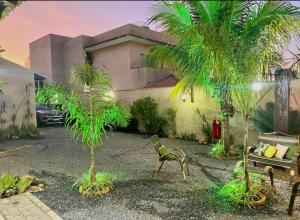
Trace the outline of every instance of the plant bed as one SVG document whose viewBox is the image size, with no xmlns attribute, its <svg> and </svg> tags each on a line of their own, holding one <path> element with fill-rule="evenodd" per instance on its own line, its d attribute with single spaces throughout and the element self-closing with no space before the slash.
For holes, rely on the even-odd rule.
<svg viewBox="0 0 300 220">
<path fill-rule="evenodd" d="M 235 174 L 235 179 L 226 184 L 219 193 L 232 202 L 234 202 L 246 206 L 252 207 L 265 205 L 267 198 L 272 198 L 276 191 L 274 187 L 266 182 L 266 176 L 258 173 L 250 172 L 250 187 L 248 191 L 246 189 L 246 182 L 244 178 L 244 168 L 238 162 L 234 170 Z"/>
<path fill-rule="evenodd" d="M 17 194 L 27 192 L 25 191 L 34 192 L 42 191 L 46 184 L 45 182 L 38 179 L 32 176 L 26 176 L 22 177 L 10 175 L 9 175 L 5 173 L 0 177 L 0 198 L 4 198 L 12 196 Z"/>
<path fill-rule="evenodd" d="M 241 180 L 238 179 L 231 181 L 224 186 L 221 191 L 220 194 L 227 198 L 229 201 L 240 204 L 245 206 L 252 207 L 265 205 L 267 198 L 271 196 L 273 189 L 272 187 L 267 185 L 268 184 L 262 183 L 252 182 L 249 192 L 246 192 L 246 184 L 244 180 Z"/>
<path fill-rule="evenodd" d="M 96 182 L 92 182 L 91 177 L 91 173 L 89 172 L 84 174 L 83 175 L 83 176 L 78 179 L 74 184 L 73 187 L 77 189 L 81 195 L 86 196 L 101 196 L 106 194 L 110 192 L 110 191 L 113 187 L 113 182 L 117 179 L 116 175 L 114 175 L 107 173 L 100 172 L 96 173 Z"/>
<path fill-rule="evenodd" d="M 240 146 L 238 145 L 231 145 L 228 153 L 225 153 L 224 148 L 224 143 L 223 143 L 220 141 L 219 141 L 211 146 L 213 147 L 211 151 L 211 152 L 208 153 L 209 156 L 213 158 L 227 160 L 234 160 L 242 158 L 240 152 L 238 152 Z"/>
</svg>

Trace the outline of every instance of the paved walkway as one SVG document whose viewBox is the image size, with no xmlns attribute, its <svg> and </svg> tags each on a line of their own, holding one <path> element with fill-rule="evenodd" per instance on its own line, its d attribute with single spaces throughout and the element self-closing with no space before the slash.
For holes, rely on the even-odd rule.
<svg viewBox="0 0 300 220">
<path fill-rule="evenodd" d="M 43 203 L 37 198 L 30 193 L 25 193 L 17 195 L 8 198 L 2 199 L 0 199 L 0 220 L 36 220 L 62 220 L 62 218 L 60 217 L 53 211 Z"/>
</svg>

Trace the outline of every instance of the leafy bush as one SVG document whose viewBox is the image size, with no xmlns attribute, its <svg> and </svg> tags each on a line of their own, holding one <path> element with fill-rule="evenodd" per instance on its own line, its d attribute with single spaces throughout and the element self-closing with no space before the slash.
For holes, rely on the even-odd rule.
<svg viewBox="0 0 300 220">
<path fill-rule="evenodd" d="M 196 109 L 196 111 L 198 114 L 200 118 L 202 123 L 201 126 L 201 130 L 202 132 L 205 136 L 205 140 L 207 143 L 211 143 L 212 141 L 212 127 L 210 123 L 208 122 L 207 118 L 204 113 L 203 113 L 198 109 Z"/>
<path fill-rule="evenodd" d="M 219 159 L 223 159 L 228 158 L 234 159 L 238 158 L 242 156 L 241 153 L 241 145 L 231 145 L 228 150 L 228 153 L 225 153 L 225 146 L 224 141 L 220 140 L 217 141 L 217 142 L 213 144 L 213 148 L 212 149 L 209 153 L 209 156 Z"/>
<path fill-rule="evenodd" d="M 131 111 L 132 117 L 136 119 L 138 123 L 138 127 L 140 132 L 150 134 L 155 134 L 159 133 L 162 129 L 162 127 L 166 124 L 166 120 L 162 117 L 159 114 L 158 109 L 158 105 L 153 98 L 149 97 L 145 97 L 147 98 L 138 99 L 135 101 L 131 107 Z"/>
<path fill-rule="evenodd" d="M 188 133 L 184 132 L 180 134 L 180 138 L 184 140 L 196 141 L 196 134 L 194 133 Z"/>
<path fill-rule="evenodd" d="M 230 201 L 234 203 L 241 204 L 250 207 L 254 206 L 254 202 L 255 202 L 261 199 L 259 196 L 260 193 L 267 197 L 271 197 L 275 193 L 275 189 L 264 181 L 259 178 L 258 174 L 256 174 L 250 173 L 251 184 L 249 192 L 246 192 L 246 183 L 244 179 L 237 179 L 233 180 L 228 183 L 221 189 L 220 194 L 222 195 Z"/>
<path fill-rule="evenodd" d="M 25 178 L 21 178 L 17 183 L 17 187 L 20 193 L 22 193 L 26 191 L 31 184 L 32 182 L 32 180 Z"/>
<path fill-rule="evenodd" d="M 17 176 L 12 176 L 5 173 L 0 177 L 0 198 L 3 198 L 11 196 L 16 194 L 25 192 L 28 189 L 32 182 L 32 180 L 25 178 L 26 177 L 21 178 Z"/>
<path fill-rule="evenodd" d="M 124 132 L 129 133 L 139 133 L 138 126 L 138 124 L 137 119 L 133 118 L 130 118 L 128 122 L 128 125 L 126 127 L 116 126 L 116 131 Z"/>
<path fill-rule="evenodd" d="M 85 196 L 97 196 L 102 195 L 107 193 L 111 190 L 113 186 L 113 182 L 117 181 L 117 176 L 112 174 L 100 172 L 96 173 L 96 183 L 92 183 L 91 178 L 91 172 L 87 172 L 89 173 L 85 173 L 74 183 L 73 187 L 75 187 L 80 193 L 81 194 Z"/>
<path fill-rule="evenodd" d="M 224 146 L 224 142 L 222 140 L 218 140 L 214 145 L 213 143 L 213 147 L 210 153 L 208 154 L 211 156 L 217 158 L 223 158 L 225 154 Z"/>
<path fill-rule="evenodd" d="M 273 196 L 275 192 L 275 188 L 270 185 L 266 183 L 266 176 L 257 173 L 251 172 L 249 174 L 251 184 L 250 191 L 246 193 L 246 183 L 244 179 L 244 167 L 237 164 L 234 169 L 235 177 L 235 179 L 226 184 L 221 190 L 220 193 L 222 195 L 230 201 L 236 203 L 245 205 L 250 207 L 254 205 L 253 203 L 258 200 L 260 199 L 258 195 L 260 193 L 267 197 L 271 197 Z"/>
<path fill-rule="evenodd" d="M 175 108 L 167 108 L 165 111 L 166 124 L 167 130 L 165 133 L 168 133 L 169 137 L 176 137 L 177 133 L 177 129 L 176 120 L 177 109 Z"/>
</svg>

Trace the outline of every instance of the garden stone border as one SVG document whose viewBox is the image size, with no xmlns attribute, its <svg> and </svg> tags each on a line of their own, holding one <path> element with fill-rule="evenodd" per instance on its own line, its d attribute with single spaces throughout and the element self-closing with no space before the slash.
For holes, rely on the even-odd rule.
<svg viewBox="0 0 300 220">
<path fill-rule="evenodd" d="M 55 220 L 61 220 L 63 219 L 59 216 L 52 210 L 31 193 L 27 192 L 28 193 L 24 193 L 9 197 L 8 198 L 0 199 L 0 220 L 13 220 L 24 219 L 29 217 L 32 219 Z"/>
</svg>

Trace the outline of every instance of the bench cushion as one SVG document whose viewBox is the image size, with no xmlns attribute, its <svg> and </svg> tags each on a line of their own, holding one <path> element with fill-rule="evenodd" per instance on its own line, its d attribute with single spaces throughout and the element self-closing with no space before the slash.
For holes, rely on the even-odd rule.
<svg viewBox="0 0 300 220">
<path fill-rule="evenodd" d="M 275 155 L 277 151 L 277 148 L 274 146 L 270 146 L 265 150 L 264 155 L 265 157 L 269 158 L 273 158 Z"/>
<path fill-rule="evenodd" d="M 289 149 L 289 148 L 290 147 L 286 146 L 280 144 L 278 144 L 276 145 L 277 151 L 275 155 L 275 157 L 279 159 L 283 159 Z"/>
<path fill-rule="evenodd" d="M 285 156 L 286 159 L 292 160 L 296 152 L 297 154 L 299 151 L 299 147 L 297 146 L 289 146 L 289 150 L 287 152 Z"/>
<path fill-rule="evenodd" d="M 258 147 L 254 150 L 254 154 L 258 156 L 264 156 L 264 151 L 265 153 L 266 149 L 271 145 L 267 144 L 260 143 Z"/>
</svg>

